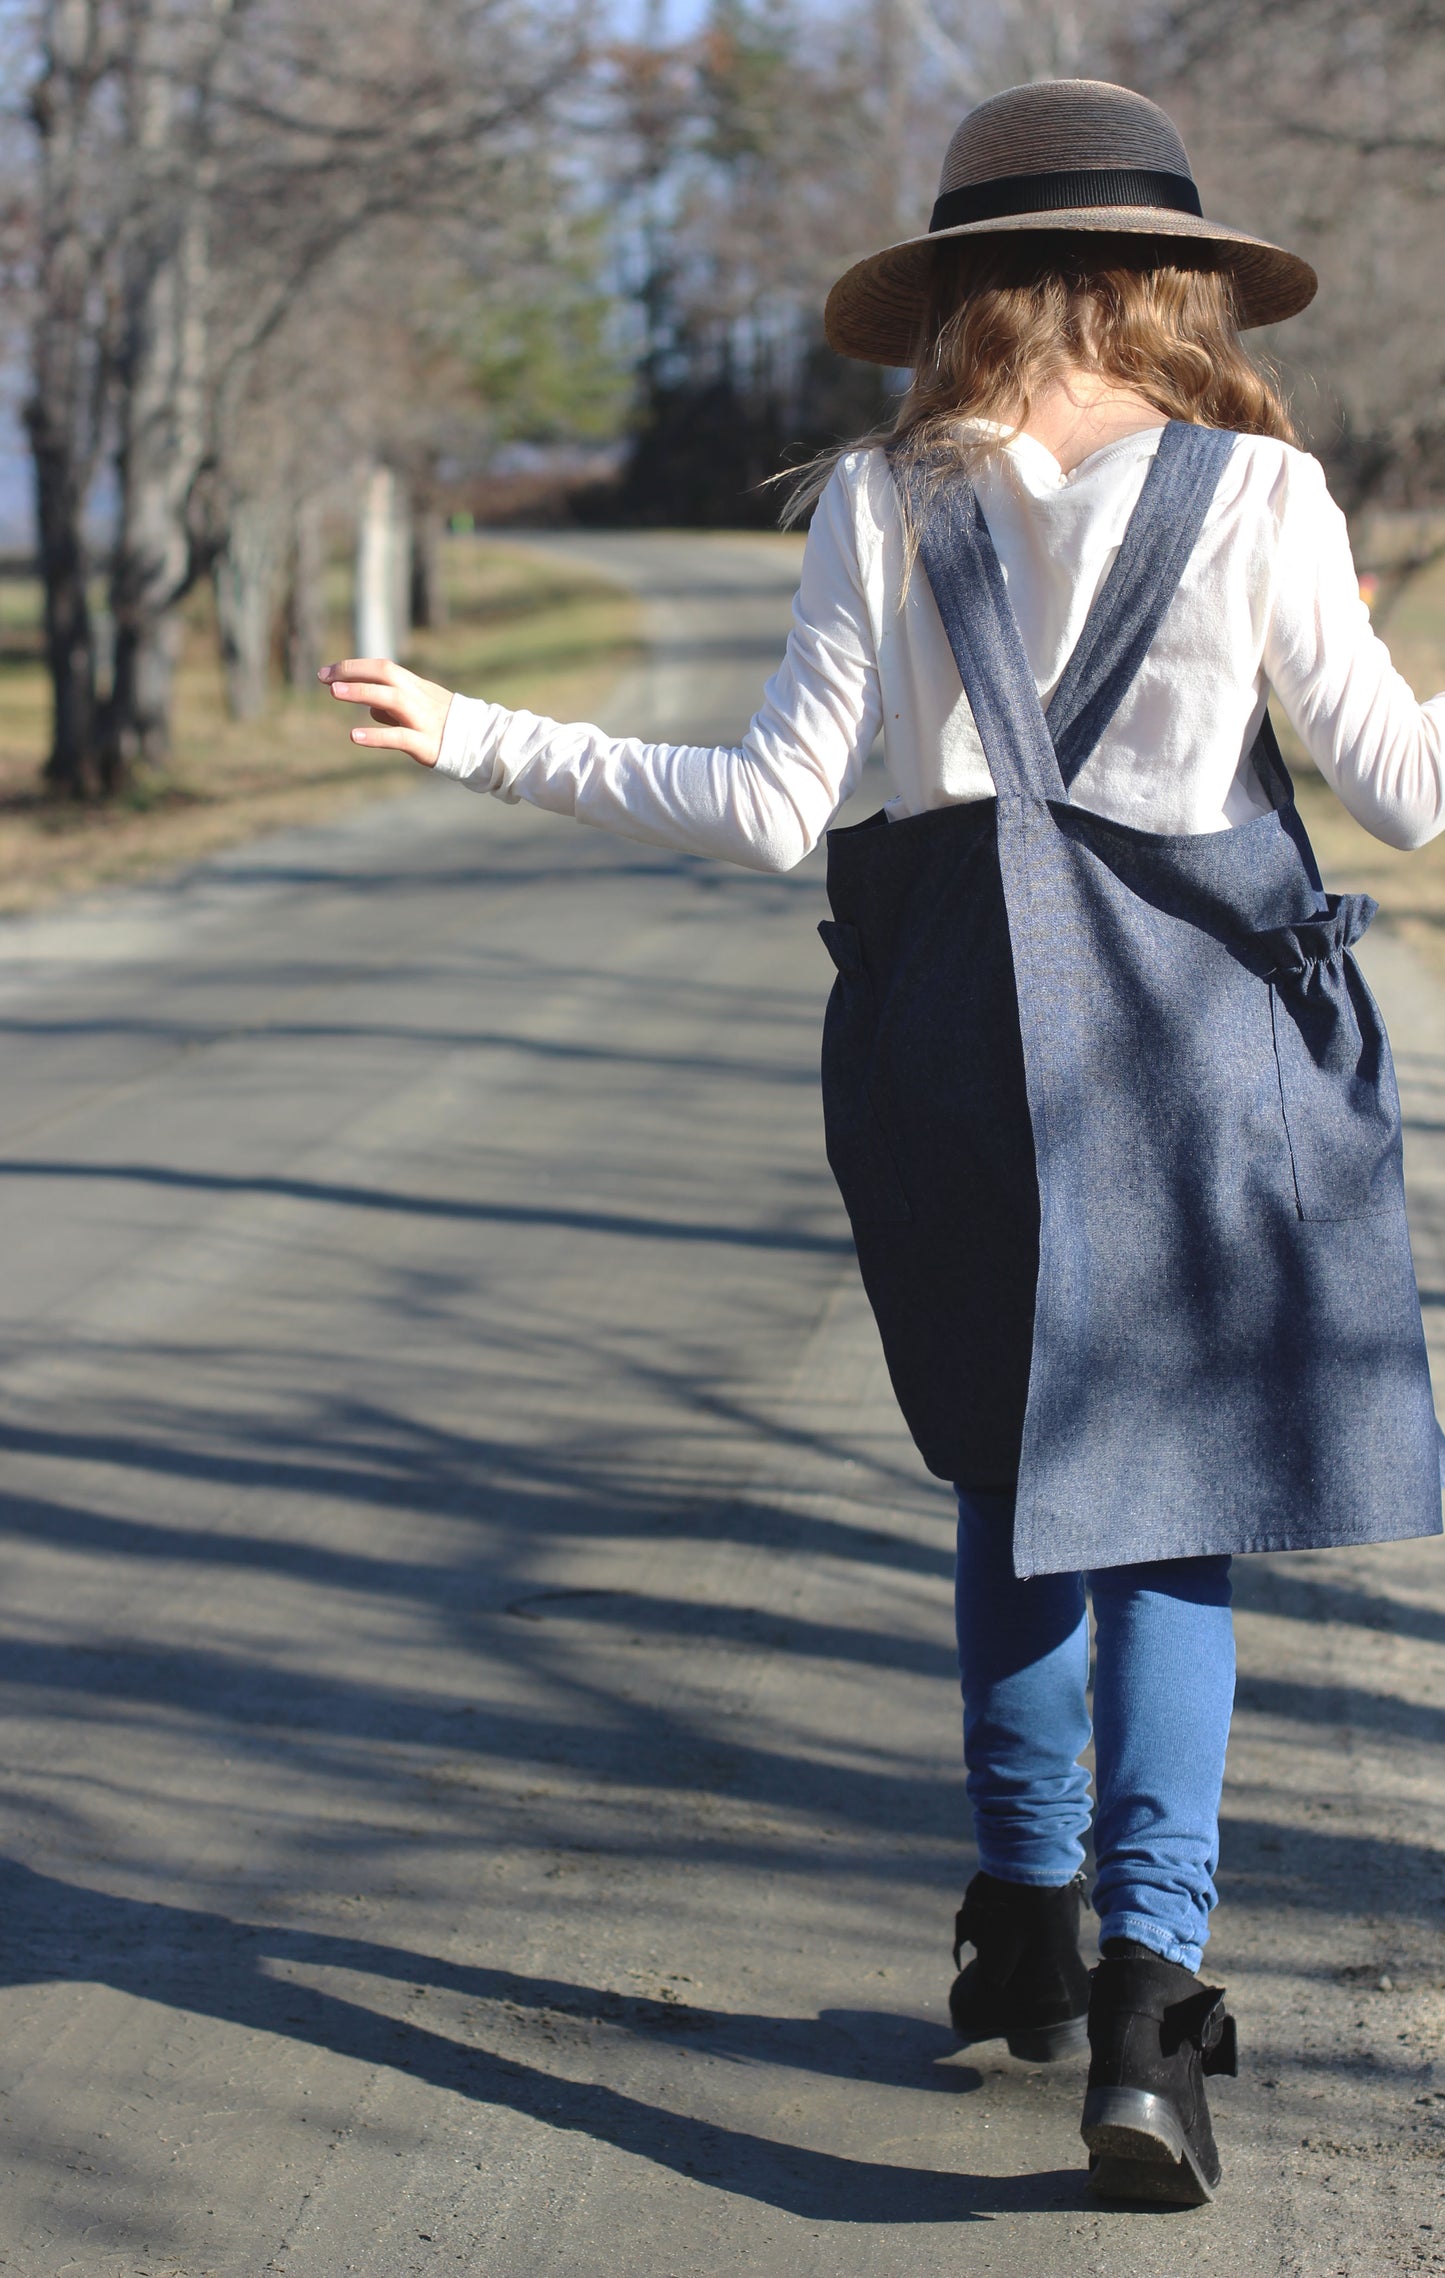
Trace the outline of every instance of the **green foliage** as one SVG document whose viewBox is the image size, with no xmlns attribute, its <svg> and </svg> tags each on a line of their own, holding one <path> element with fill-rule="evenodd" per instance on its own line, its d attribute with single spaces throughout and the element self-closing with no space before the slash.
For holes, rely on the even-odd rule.
<svg viewBox="0 0 1445 2278">
<path fill-rule="evenodd" d="M 611 441 L 625 429 L 634 395 L 631 362 L 621 346 L 620 304 L 597 282 L 598 261 L 576 254 L 563 260 L 541 256 L 527 274 L 514 274 L 482 296 L 463 349 L 471 381 L 486 407 L 495 440 L 550 443 Z"/>
</svg>

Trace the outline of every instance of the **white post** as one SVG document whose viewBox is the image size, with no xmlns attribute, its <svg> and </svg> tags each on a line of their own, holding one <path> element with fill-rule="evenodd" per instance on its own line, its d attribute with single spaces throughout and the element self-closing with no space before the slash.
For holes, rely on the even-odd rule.
<svg viewBox="0 0 1445 2278">
<path fill-rule="evenodd" d="M 355 589 L 355 653 L 361 657 L 396 657 L 406 644 L 409 571 L 407 520 L 401 483 L 392 469 L 379 463 L 371 468 L 362 485 L 358 523 Z"/>
</svg>

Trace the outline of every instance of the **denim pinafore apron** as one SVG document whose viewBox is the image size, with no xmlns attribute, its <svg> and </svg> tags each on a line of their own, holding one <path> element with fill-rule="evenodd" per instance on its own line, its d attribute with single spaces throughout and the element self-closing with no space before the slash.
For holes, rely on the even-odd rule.
<svg viewBox="0 0 1445 2278">
<path fill-rule="evenodd" d="M 1151 835 L 1074 807 L 1068 788 L 1121 703 L 1177 588 L 1236 437 L 1172 422 L 1165 430 L 1123 543 L 1045 718 L 983 515 L 966 477 L 910 478 L 909 499 L 924 568 L 983 744 L 997 798 L 829 833 L 827 945 L 837 968 L 822 1044 L 826 1138 L 898 1398 L 925 1461 L 938 1476 L 977 1488 L 1017 1485 L 1013 1564 L 1021 1576 L 1175 1557 L 1387 1540 L 1440 1531 L 1439 1445 L 1406 1223 L 1398 1097 L 1381 1016 L 1350 952 L 1377 907 L 1368 897 L 1326 895 L 1269 726 L 1252 755 L 1271 810 L 1238 827 L 1196 836 Z"/>
</svg>

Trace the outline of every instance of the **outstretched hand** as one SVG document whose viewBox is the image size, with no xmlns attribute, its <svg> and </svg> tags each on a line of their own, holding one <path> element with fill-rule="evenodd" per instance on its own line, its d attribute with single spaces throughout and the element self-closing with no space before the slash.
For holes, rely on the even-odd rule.
<svg viewBox="0 0 1445 2278">
<path fill-rule="evenodd" d="M 427 768 L 436 765 L 452 692 L 417 676 L 390 659 L 352 659 L 323 666 L 317 676 L 340 702 L 368 706 L 375 727 L 353 727 L 349 737 L 354 744 L 398 750 Z"/>
</svg>

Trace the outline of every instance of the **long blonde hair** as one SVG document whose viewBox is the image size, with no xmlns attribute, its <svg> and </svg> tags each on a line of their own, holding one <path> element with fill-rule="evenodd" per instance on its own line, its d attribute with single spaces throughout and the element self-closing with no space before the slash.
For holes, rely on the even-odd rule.
<svg viewBox="0 0 1445 2278">
<path fill-rule="evenodd" d="M 932 250 L 930 290 L 910 384 L 891 426 L 863 440 L 887 443 L 895 459 L 942 471 L 997 449 L 1003 437 L 966 431 L 968 421 L 996 421 L 1008 436 L 1024 427 L 1037 400 L 1059 378 L 1082 367 L 1135 392 L 1170 419 L 1295 441 L 1295 430 L 1273 374 L 1250 358 L 1240 340 L 1232 286 L 1224 271 L 1156 260 L 1162 241 L 1079 235 L 999 237 L 945 241 Z M 802 520 L 821 493 L 842 450 L 811 461 L 798 475 L 782 518 L 786 525 Z"/>
</svg>

